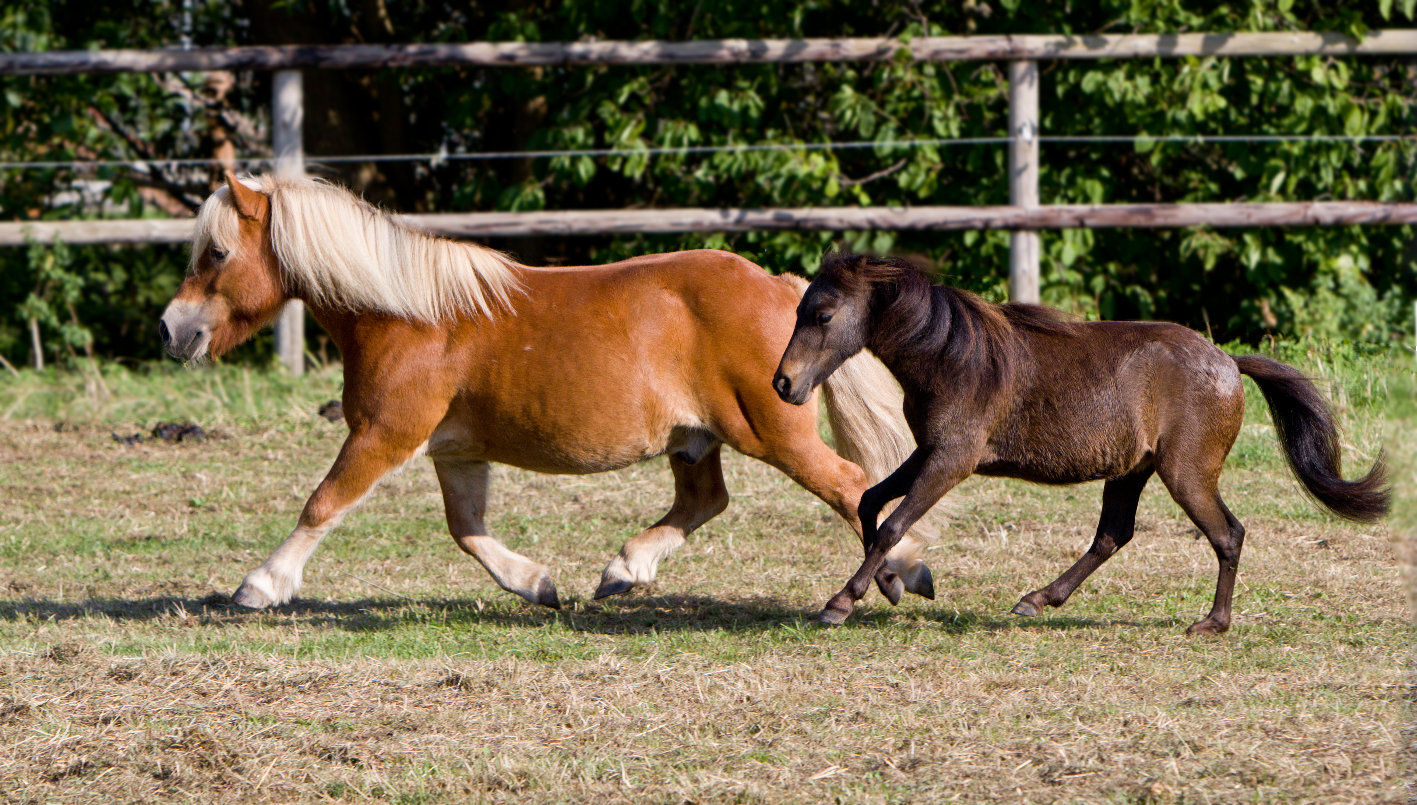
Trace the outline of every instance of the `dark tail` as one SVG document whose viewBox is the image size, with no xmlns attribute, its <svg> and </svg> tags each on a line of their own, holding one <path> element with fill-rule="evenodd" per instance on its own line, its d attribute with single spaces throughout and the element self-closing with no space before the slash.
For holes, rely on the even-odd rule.
<svg viewBox="0 0 1417 805">
<path fill-rule="evenodd" d="M 1346 481 L 1341 477 L 1340 441 L 1331 411 L 1315 386 L 1299 371 L 1287 365 L 1262 356 L 1250 355 L 1234 358 L 1240 372 L 1251 377 L 1261 390 L 1271 410 L 1277 433 L 1292 470 L 1305 489 L 1315 500 L 1341 517 L 1362 522 L 1376 521 L 1389 512 L 1390 498 L 1386 469 L 1381 454 L 1368 474 L 1356 481 Z"/>
</svg>

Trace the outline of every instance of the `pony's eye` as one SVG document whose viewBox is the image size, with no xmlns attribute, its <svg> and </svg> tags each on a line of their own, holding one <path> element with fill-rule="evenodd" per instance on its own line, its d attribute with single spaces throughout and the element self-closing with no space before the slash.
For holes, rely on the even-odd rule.
<svg viewBox="0 0 1417 805">
<path fill-rule="evenodd" d="M 228 251 L 222 248 L 213 242 L 209 247 L 209 254 L 214 260 L 219 261 L 223 260 L 228 256 Z"/>
<path fill-rule="evenodd" d="M 818 312 L 816 315 L 816 325 L 824 325 L 830 322 L 833 318 L 833 314 L 829 312 Z"/>
</svg>

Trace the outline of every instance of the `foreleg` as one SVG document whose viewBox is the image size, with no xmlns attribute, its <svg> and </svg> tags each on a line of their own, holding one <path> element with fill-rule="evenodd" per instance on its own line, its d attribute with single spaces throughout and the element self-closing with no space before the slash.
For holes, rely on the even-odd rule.
<svg viewBox="0 0 1417 805">
<path fill-rule="evenodd" d="M 865 560 L 843 589 L 830 600 L 820 615 L 822 623 L 833 625 L 842 623 L 865 593 L 871 580 L 884 564 L 886 556 L 913 524 L 922 517 L 951 489 L 971 474 L 977 462 L 973 458 L 973 451 L 953 451 L 943 448 L 919 447 L 902 466 L 864 495 L 861 506 Z M 873 522 L 883 505 L 898 495 L 899 488 L 907 484 L 909 488 L 900 504 L 877 528 Z"/>
<path fill-rule="evenodd" d="M 287 603 L 297 594 L 301 586 L 304 566 L 324 536 L 341 521 L 344 515 L 360 501 L 381 478 L 401 466 L 416 454 L 424 439 L 371 426 L 351 431 L 330 471 L 308 500 L 293 532 L 260 566 L 247 575 L 233 597 L 235 604 L 251 608 L 263 608 Z"/>
</svg>

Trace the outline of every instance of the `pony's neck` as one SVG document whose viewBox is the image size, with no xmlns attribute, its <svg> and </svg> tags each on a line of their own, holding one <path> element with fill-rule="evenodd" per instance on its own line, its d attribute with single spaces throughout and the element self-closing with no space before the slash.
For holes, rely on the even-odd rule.
<svg viewBox="0 0 1417 805">
<path fill-rule="evenodd" d="M 892 371 L 903 386 L 927 387 L 933 371 L 929 368 L 936 363 L 934 357 L 944 352 L 952 330 L 950 307 L 941 289 L 921 278 L 910 277 L 904 281 L 887 286 L 880 286 L 873 292 L 871 321 L 868 329 L 867 347 Z"/>
<path fill-rule="evenodd" d="M 937 287 L 921 277 L 922 287 L 901 294 L 877 315 L 870 347 L 895 376 L 907 393 L 948 393 L 962 399 L 972 399 L 979 403 L 1016 382 L 1019 365 L 1017 334 L 1001 311 L 976 297 L 954 289 Z"/>
</svg>

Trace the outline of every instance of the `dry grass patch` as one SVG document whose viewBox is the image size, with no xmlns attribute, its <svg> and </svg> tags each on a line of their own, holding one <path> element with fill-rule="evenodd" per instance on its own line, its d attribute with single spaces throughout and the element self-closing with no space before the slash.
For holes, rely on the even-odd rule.
<svg viewBox="0 0 1417 805">
<path fill-rule="evenodd" d="M 287 396 L 261 419 L 230 414 L 206 424 L 224 437 L 204 444 L 119 444 L 110 437 L 151 421 L 0 422 L 0 799 L 7 801 L 644 801 L 1403 802 L 1403 770 L 1411 630 L 1403 577 L 1410 555 L 1388 527 L 1352 526 L 1315 513 L 1282 468 L 1267 420 L 1252 411 L 1222 489 L 1248 530 L 1232 633 L 1210 641 L 1181 634 L 1210 605 L 1215 557 L 1157 483 L 1144 495 L 1136 540 L 1080 589 L 1066 608 L 1027 621 L 1006 614 L 1019 595 L 1050 580 L 1087 547 L 1099 508 L 1100 486 L 1052 489 L 975 478 L 958 490 L 946 539 L 930 552 L 939 598 L 890 608 L 874 595 L 845 628 L 821 631 L 808 620 L 854 568 L 860 553 L 831 513 L 772 469 L 733 455 L 726 461 L 733 504 L 664 565 L 655 588 L 603 603 L 587 601 L 602 567 L 622 542 L 667 509 L 673 485 L 662 462 L 597 477 L 552 478 L 499 468 L 493 483 L 492 527 L 513 547 L 553 567 L 566 609 L 552 614 L 503 593 L 447 538 L 433 472 L 424 462 L 388 481 L 326 541 L 307 569 L 304 598 L 272 612 L 232 611 L 225 596 L 283 537 L 336 450 L 343 429 L 313 416 L 324 389 L 296 407 Z M 1379 421 L 1362 406 L 1346 409 L 1356 468 L 1381 440 Z M 1390 452 L 1417 453 L 1411 429 L 1389 429 Z"/>
</svg>

